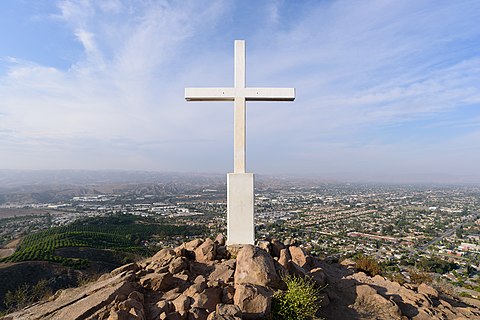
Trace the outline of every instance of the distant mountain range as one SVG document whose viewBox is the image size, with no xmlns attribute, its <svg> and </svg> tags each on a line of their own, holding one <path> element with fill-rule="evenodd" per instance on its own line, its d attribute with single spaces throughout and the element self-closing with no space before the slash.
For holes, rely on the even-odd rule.
<svg viewBox="0 0 480 320">
<path fill-rule="evenodd" d="M 181 186 L 194 186 L 198 187 L 211 185 L 226 184 L 226 173 L 188 173 L 145 171 L 99 170 L 10 170 L 0 169 L 0 189 L 9 189 L 22 187 L 67 186 L 76 186 L 89 187 L 135 183 L 142 184 L 166 184 L 170 183 Z M 480 184 L 480 174 L 462 175 L 452 175 L 443 173 L 433 174 L 393 174 L 343 172 L 315 174 L 284 174 L 272 175 L 256 174 L 256 181 L 261 184 L 282 185 L 291 185 L 308 187 L 320 184 L 343 183 L 370 183 L 393 184 Z"/>
</svg>

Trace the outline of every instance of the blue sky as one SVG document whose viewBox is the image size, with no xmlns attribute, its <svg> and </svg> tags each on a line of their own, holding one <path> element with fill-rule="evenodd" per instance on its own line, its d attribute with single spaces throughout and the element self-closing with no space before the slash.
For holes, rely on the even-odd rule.
<svg viewBox="0 0 480 320">
<path fill-rule="evenodd" d="M 5 0 L 0 2 L 0 169 L 123 169 L 192 172 L 230 172 L 233 166 L 233 107 L 231 103 L 185 103 L 184 87 L 224 87 L 233 85 L 233 40 L 245 38 L 247 45 L 247 86 L 296 88 L 297 98 L 293 103 L 248 103 L 247 169 L 257 173 L 290 173 L 361 177 L 384 180 L 392 176 L 419 174 L 430 175 L 480 176 L 480 1 L 475 1 L 136 1 L 132 0 L 76 1 L 53 1 Z"/>
</svg>

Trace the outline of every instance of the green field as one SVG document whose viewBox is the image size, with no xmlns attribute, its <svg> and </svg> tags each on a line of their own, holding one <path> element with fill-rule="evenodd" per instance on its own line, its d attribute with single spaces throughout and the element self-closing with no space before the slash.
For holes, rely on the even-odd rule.
<svg viewBox="0 0 480 320">
<path fill-rule="evenodd" d="M 55 254 L 55 249 L 70 247 L 84 247 L 100 249 L 107 249 L 125 253 L 132 253 L 145 256 L 153 253 L 147 246 L 143 245 L 144 241 L 156 238 L 163 239 L 170 236 L 187 236 L 204 234 L 204 229 L 200 227 L 170 224 L 130 215 L 119 216 L 99 217 L 83 219 L 66 226 L 51 228 L 45 231 L 27 235 L 23 239 L 16 252 L 12 255 L 0 260 L 0 262 L 15 262 L 39 260 L 44 261 L 58 262 L 68 266 L 81 268 L 87 266 L 89 261 L 85 259 L 67 258 Z"/>
</svg>

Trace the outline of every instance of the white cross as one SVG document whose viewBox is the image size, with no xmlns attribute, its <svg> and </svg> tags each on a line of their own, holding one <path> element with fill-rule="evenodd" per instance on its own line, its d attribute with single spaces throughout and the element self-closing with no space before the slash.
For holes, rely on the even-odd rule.
<svg viewBox="0 0 480 320">
<path fill-rule="evenodd" d="M 255 240 L 254 229 L 254 173 L 246 173 L 246 101 L 294 101 L 296 91 L 292 88 L 246 88 L 246 75 L 245 40 L 235 40 L 234 84 L 234 88 L 185 88 L 185 97 L 186 101 L 234 101 L 234 173 L 227 174 L 227 245 L 246 244 L 254 244 Z"/>
<path fill-rule="evenodd" d="M 188 101 L 234 101 L 234 173 L 245 173 L 246 167 L 246 101 L 293 101 L 295 98 L 295 88 L 246 88 L 246 71 L 245 40 L 235 40 L 234 84 L 234 88 L 185 88 L 185 99 Z"/>
</svg>

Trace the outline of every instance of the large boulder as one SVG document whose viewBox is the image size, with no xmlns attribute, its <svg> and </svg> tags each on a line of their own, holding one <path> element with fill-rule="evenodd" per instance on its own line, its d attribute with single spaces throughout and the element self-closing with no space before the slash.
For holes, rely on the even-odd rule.
<svg viewBox="0 0 480 320">
<path fill-rule="evenodd" d="M 378 319 L 391 319 L 393 320 L 398 319 L 398 320 L 402 319 L 402 315 L 397 305 L 392 301 L 388 300 L 382 296 L 378 294 L 376 290 L 368 285 L 360 285 L 356 287 L 356 299 L 354 304 L 356 308 L 367 313 L 372 313 L 376 315 Z"/>
<path fill-rule="evenodd" d="M 430 286 L 423 283 L 421 283 L 418 287 L 418 293 L 421 293 L 434 298 L 437 299 L 439 295 L 437 290 Z"/>
<path fill-rule="evenodd" d="M 221 302 L 222 294 L 223 290 L 220 288 L 213 287 L 211 288 L 206 288 L 203 292 L 195 294 L 192 298 L 193 302 L 192 307 L 196 307 L 198 308 L 205 309 L 210 312 L 215 311 L 216 305 Z"/>
<path fill-rule="evenodd" d="M 193 251 L 199 247 L 203 242 L 203 240 L 199 239 L 194 239 L 184 244 L 185 249 L 191 251 Z"/>
<path fill-rule="evenodd" d="M 239 251 L 236 262 L 236 268 L 234 278 L 235 285 L 246 284 L 250 284 L 264 286 L 278 287 L 279 283 L 279 278 L 276 273 L 274 263 L 272 258 L 268 253 L 261 249 L 252 245 L 246 245 Z"/>
<path fill-rule="evenodd" d="M 176 257 L 171 261 L 169 265 L 168 270 L 170 273 L 175 274 L 187 269 L 188 266 L 187 261 L 185 257 Z"/>
<path fill-rule="evenodd" d="M 189 308 L 191 303 L 191 299 L 189 297 L 182 294 L 181 294 L 174 300 L 172 302 L 176 311 L 187 311 Z"/>
<path fill-rule="evenodd" d="M 280 249 L 279 253 L 279 257 L 278 262 L 283 268 L 288 269 L 288 263 L 291 259 L 291 256 L 288 250 L 284 248 L 285 249 Z"/>
<path fill-rule="evenodd" d="M 239 307 L 235 305 L 227 304 L 218 304 L 216 308 L 216 311 L 211 313 L 208 317 L 207 320 L 241 320 L 242 318 L 242 313 Z"/>
<path fill-rule="evenodd" d="M 222 283 L 228 283 L 232 282 L 235 268 L 235 265 L 230 262 L 235 260 L 229 260 L 231 261 L 226 261 L 219 264 L 216 264 L 212 267 L 214 268 L 213 270 L 208 277 L 208 281 L 219 281 Z"/>
<path fill-rule="evenodd" d="M 234 297 L 234 304 L 239 307 L 242 312 L 242 319 L 269 319 L 271 312 L 271 307 L 273 291 L 267 288 L 260 286 L 248 284 L 243 285 L 237 285 Z"/>
<path fill-rule="evenodd" d="M 217 244 L 213 241 L 211 239 L 207 238 L 199 247 L 194 250 L 195 254 L 195 260 L 199 262 L 206 262 L 215 260 Z"/>
<path fill-rule="evenodd" d="M 162 266 L 169 264 L 172 259 L 175 258 L 176 254 L 174 250 L 170 248 L 164 248 L 159 251 L 151 258 L 152 262 L 155 262 Z"/>
<path fill-rule="evenodd" d="M 30 307 L 6 316 L 5 319 L 27 319 L 32 320 L 49 319 L 53 320 L 72 319 L 85 319 L 89 316 L 102 310 L 107 306 L 114 302 L 116 298 L 121 296 L 126 298 L 130 293 L 138 289 L 138 284 L 134 282 L 134 277 L 132 271 L 128 271 L 127 273 L 123 272 L 105 280 L 91 283 L 83 287 L 63 290 L 60 294 L 56 295 L 53 301 L 41 302 Z M 121 316 L 125 312 L 119 312 Z"/>
<path fill-rule="evenodd" d="M 311 270 L 308 274 L 316 283 L 319 287 L 324 287 L 326 284 L 326 277 L 325 273 L 322 268 L 318 267 Z"/>
<path fill-rule="evenodd" d="M 309 267 L 309 260 L 303 249 L 299 247 L 294 246 L 290 246 L 289 248 L 289 252 L 291 256 L 292 261 L 302 268 L 308 269 Z"/>
<path fill-rule="evenodd" d="M 110 274 L 112 277 L 122 273 L 125 273 L 129 271 L 137 272 L 139 269 L 138 265 L 135 263 L 130 263 L 125 265 L 124 265 L 115 269 L 110 272 Z"/>
<path fill-rule="evenodd" d="M 164 273 L 150 273 L 146 275 L 140 279 L 140 284 L 145 288 L 157 291 L 166 291 L 172 288 L 175 284 L 175 280 L 171 273 L 166 272 Z"/>
</svg>

